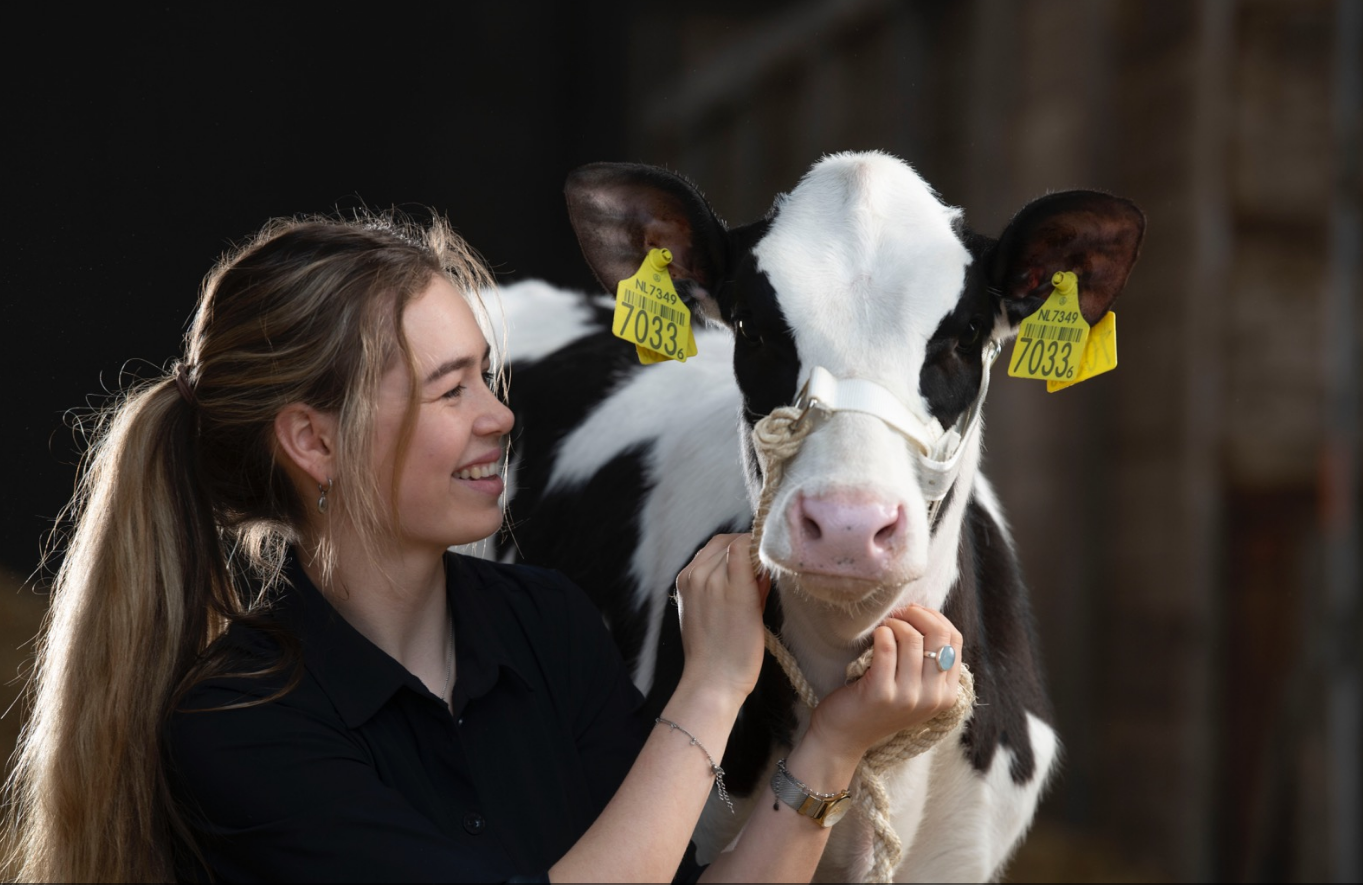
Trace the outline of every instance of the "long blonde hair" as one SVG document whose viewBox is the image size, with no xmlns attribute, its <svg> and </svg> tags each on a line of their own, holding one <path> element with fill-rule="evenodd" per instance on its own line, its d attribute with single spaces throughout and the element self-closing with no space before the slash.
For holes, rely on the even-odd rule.
<svg viewBox="0 0 1363 885">
<path fill-rule="evenodd" d="M 189 837 L 169 795 L 159 735 L 178 695 L 214 670 L 213 643 L 234 620 L 255 622 L 290 544 L 301 542 L 307 506 L 276 459 L 273 417 L 287 404 L 301 402 L 339 416 L 339 487 L 366 543 L 377 543 L 391 527 L 370 463 L 378 379 L 396 358 L 413 365 L 400 329 L 402 310 L 439 273 L 473 299 L 492 282 L 484 266 L 442 218 L 421 226 L 391 214 L 346 221 L 314 218 L 272 221 L 250 243 L 221 260 L 205 281 L 182 360 L 161 378 L 135 385 L 98 413 L 74 497 L 63 514 L 52 553 L 62 553 L 27 695 L 28 717 L 5 790 L 8 849 L 0 874 L 26 881 L 168 880 L 174 877 L 173 845 Z M 322 536 L 308 552 L 327 570 L 334 557 Z"/>
</svg>

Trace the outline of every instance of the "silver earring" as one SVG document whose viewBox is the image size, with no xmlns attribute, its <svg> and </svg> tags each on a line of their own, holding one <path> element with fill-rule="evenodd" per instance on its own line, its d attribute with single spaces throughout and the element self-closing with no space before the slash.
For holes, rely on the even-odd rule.
<svg viewBox="0 0 1363 885">
<path fill-rule="evenodd" d="M 318 511 L 324 515 L 328 509 L 328 500 L 327 496 L 334 486 L 332 479 L 328 477 L 325 486 L 318 484 L 320 496 L 317 502 Z"/>
</svg>

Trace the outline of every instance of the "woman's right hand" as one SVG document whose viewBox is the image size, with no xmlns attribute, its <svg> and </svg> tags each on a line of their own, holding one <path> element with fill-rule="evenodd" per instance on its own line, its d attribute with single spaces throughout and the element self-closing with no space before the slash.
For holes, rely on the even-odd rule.
<svg viewBox="0 0 1363 885">
<path fill-rule="evenodd" d="M 681 683 L 700 689 L 719 689 L 730 693 L 740 704 L 754 688 L 762 663 L 764 651 L 762 614 L 770 587 L 768 576 L 754 577 L 750 562 L 751 534 L 718 534 L 704 546 L 678 576 L 676 586 L 685 664 Z"/>
<path fill-rule="evenodd" d="M 813 713 L 807 740 L 813 740 L 825 753 L 859 760 L 871 746 L 904 729 L 919 725 L 952 708 L 957 698 L 961 669 L 958 663 L 943 673 L 935 661 L 924 654 L 950 644 L 956 651 L 958 662 L 962 656 L 963 636 L 943 614 L 914 604 L 896 613 L 873 631 L 874 656 L 870 667 L 862 678 L 831 693 L 823 699 Z"/>
</svg>

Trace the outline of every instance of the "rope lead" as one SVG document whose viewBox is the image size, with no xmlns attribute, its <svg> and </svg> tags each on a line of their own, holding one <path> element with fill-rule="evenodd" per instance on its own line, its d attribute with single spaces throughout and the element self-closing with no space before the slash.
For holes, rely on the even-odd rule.
<svg viewBox="0 0 1363 885">
<path fill-rule="evenodd" d="M 873 860 L 866 882 L 891 883 L 903 856 L 903 844 L 889 822 L 890 801 L 883 780 L 890 769 L 934 747 L 941 739 L 968 720 L 976 700 L 973 675 L 962 660 L 958 695 L 954 706 L 922 724 L 890 736 L 871 748 L 857 765 L 854 804 L 873 828 Z M 800 421 L 803 413 L 794 407 L 780 407 L 757 423 L 753 432 L 754 447 L 763 475 L 763 484 L 752 530 L 751 563 L 755 574 L 763 570 L 759 554 L 763 529 L 787 462 L 796 455 L 814 422 Z M 799 698 L 812 710 L 820 700 L 802 672 L 793 654 L 770 629 L 765 629 L 764 646 L 780 664 Z M 874 649 L 869 647 L 860 657 L 847 666 L 848 683 L 861 677 L 870 667 Z"/>
</svg>

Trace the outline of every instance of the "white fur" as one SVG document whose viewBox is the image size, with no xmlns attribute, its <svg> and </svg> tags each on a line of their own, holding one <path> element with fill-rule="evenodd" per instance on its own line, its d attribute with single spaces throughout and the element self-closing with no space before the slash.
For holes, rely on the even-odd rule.
<svg viewBox="0 0 1363 885">
<path fill-rule="evenodd" d="M 801 358 L 801 384 L 815 365 L 822 366 L 838 377 L 874 380 L 922 415 L 930 412 L 917 387 L 927 343 L 943 318 L 958 302 L 970 257 L 953 227 L 960 211 L 942 204 L 930 187 L 907 165 L 889 155 L 874 153 L 832 155 L 816 165 L 781 203 L 772 227 L 753 252 L 777 292 Z M 921 580 L 930 570 L 928 506 L 917 481 L 917 465 L 903 439 L 877 418 L 840 412 L 805 440 L 774 499 L 760 550 L 764 561 L 778 570 L 798 571 L 790 522 L 800 499 L 836 492 L 874 496 L 888 505 L 901 507 L 907 519 L 907 535 L 883 575 L 883 582 L 900 586 Z M 870 584 L 805 579 L 799 586 L 827 602 L 858 607 L 873 625 L 895 599 L 889 592 L 872 593 Z M 949 584 L 914 600 L 928 604 L 930 597 L 944 598 Z M 963 471 L 960 487 L 969 488 L 969 477 Z"/>
<path fill-rule="evenodd" d="M 1001 535 L 1010 550 L 1014 550 L 1014 541 L 1002 506 L 991 483 L 983 473 L 977 473 L 973 489 L 974 499 L 989 516 L 998 527 Z"/>
<path fill-rule="evenodd" d="M 932 752 L 932 767 L 927 784 L 928 811 L 912 835 L 914 849 L 906 852 L 896 877 L 898 881 L 977 882 L 989 879 L 1003 866 L 1031 823 L 1032 813 L 1060 749 L 1053 729 L 1028 713 L 1028 731 L 1038 771 L 1025 785 L 1015 784 L 1009 772 L 1015 757 L 1013 751 L 1005 745 L 999 746 L 987 772 L 982 775 L 974 770 L 960 752 L 946 752 L 941 746 Z"/>
<path fill-rule="evenodd" d="M 509 362 L 524 364 L 538 360 L 574 340 L 594 330 L 591 303 L 598 297 L 554 287 L 540 280 L 525 280 L 499 288 L 495 294 L 484 293 L 484 299 L 488 304 L 496 342 L 506 341 Z"/>
<path fill-rule="evenodd" d="M 630 563 L 636 590 L 634 605 L 647 611 L 647 630 L 633 681 L 647 694 L 653 682 L 657 647 L 668 597 L 666 591 L 694 552 L 716 528 L 728 524 L 745 525 L 751 521 L 739 452 L 738 415 L 741 399 L 731 368 L 732 337 L 727 330 L 696 330 L 698 356 L 683 364 L 669 361 L 632 373 L 560 444 L 546 491 L 561 491 L 585 482 L 615 457 L 632 447 L 644 445 L 647 459 L 646 476 L 650 489 L 639 515 L 639 541 Z"/>
</svg>

